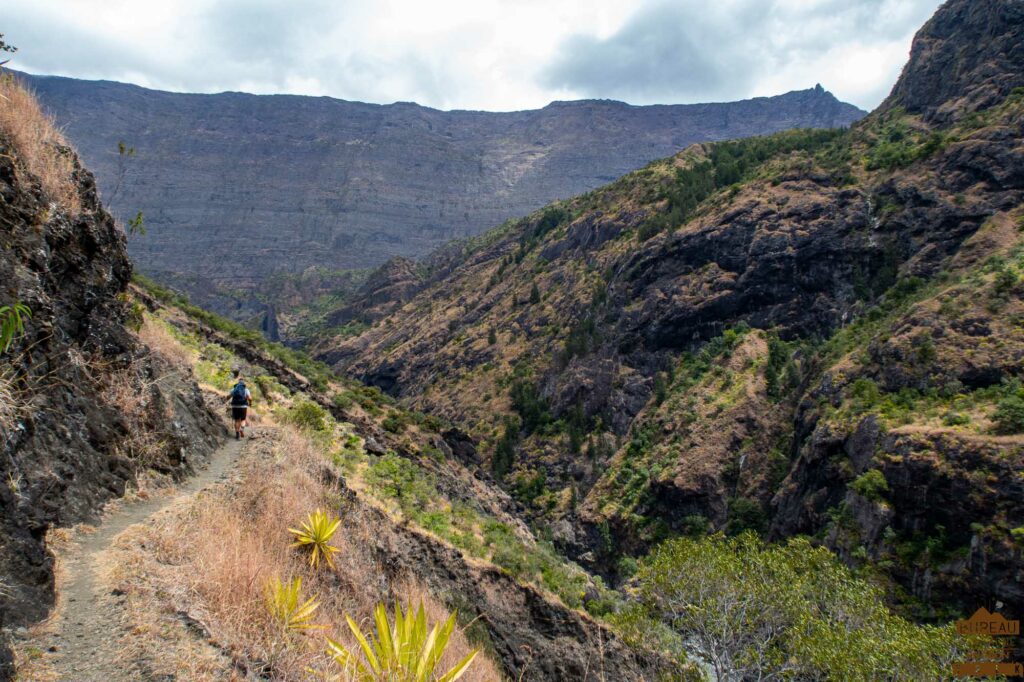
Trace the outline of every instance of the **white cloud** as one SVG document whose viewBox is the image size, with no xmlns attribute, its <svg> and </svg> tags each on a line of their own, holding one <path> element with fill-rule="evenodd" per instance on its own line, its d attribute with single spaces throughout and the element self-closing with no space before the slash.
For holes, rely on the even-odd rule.
<svg viewBox="0 0 1024 682">
<path fill-rule="evenodd" d="M 134 0 L 6 0 L 0 29 L 20 50 L 13 65 L 32 72 L 127 81 L 154 88 L 204 92 L 234 90 L 322 95 L 373 102 L 414 101 L 434 107 L 503 110 L 539 107 L 556 98 L 607 97 L 638 103 L 722 100 L 778 93 L 822 83 L 842 98 L 869 109 L 884 97 L 904 63 L 913 33 L 940 2 L 936 0 L 649 0 L 637 3 L 617 0 L 440 0 L 430 3 L 401 0 L 183 0 L 167 3 L 141 3 Z"/>
</svg>

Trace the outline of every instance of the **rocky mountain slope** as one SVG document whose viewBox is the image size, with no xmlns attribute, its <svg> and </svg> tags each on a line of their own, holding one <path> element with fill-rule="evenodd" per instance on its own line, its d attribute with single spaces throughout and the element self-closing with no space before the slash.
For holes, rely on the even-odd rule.
<svg viewBox="0 0 1024 682">
<path fill-rule="evenodd" d="M 97 521 L 102 505 L 142 486 L 141 498 L 168 503 L 161 488 L 200 469 L 223 438 L 223 424 L 215 416 L 237 369 L 246 372 L 266 420 L 296 425 L 290 443 L 255 446 L 253 459 L 272 461 L 281 479 L 281 500 L 295 499 L 294 483 L 305 475 L 319 493 L 317 502 L 346 516 L 344 534 L 369 539 L 342 557 L 363 573 L 317 575 L 326 600 L 349 605 L 393 600 L 414 581 L 427 595 L 461 610 L 476 639 L 509 678 L 580 679 L 595 664 L 622 680 L 641 680 L 666 664 L 657 653 L 624 644 L 609 628 L 581 610 L 584 593 L 598 596 L 600 584 L 532 535 L 508 494 L 473 476 L 461 462 L 477 457 L 466 435 L 422 414 L 409 414 L 377 391 L 333 376 L 326 369 L 283 347 L 268 345 L 258 334 L 181 302 L 167 290 L 133 288 L 125 236 L 99 202 L 93 178 L 25 93 L 9 79 L 2 79 L 0 94 L 16 115 L 0 112 L 0 267 L 5 305 L 25 305 L 24 328 L 0 354 L 0 477 L 0 680 L 61 678 L 104 670 L 126 680 L 177 653 L 190 663 L 213 652 L 222 676 L 254 673 L 281 680 L 280 639 L 251 658 L 209 635 L 196 641 L 197 622 L 187 627 L 153 606 L 152 595 L 98 588 L 112 576 L 90 573 L 127 533 L 153 534 L 160 522 L 143 515 L 134 529 L 103 529 L 101 547 L 89 561 L 62 562 L 63 586 L 74 585 L 55 613 L 55 547 L 89 530 L 67 530 L 76 523 Z M 246 570 L 252 594 L 233 607 L 231 617 L 248 608 L 247 633 L 263 628 L 279 639 L 283 631 L 264 604 L 267 572 L 308 570 L 308 560 L 289 547 L 293 538 L 283 527 L 271 540 L 285 552 L 261 554 L 246 541 L 254 563 L 229 566 Z M 248 514 L 271 497 L 252 482 L 220 491 L 225 509 L 243 503 Z M 91 607 L 99 610 L 85 621 L 98 652 L 66 639 L 83 628 L 81 622 L 54 629 L 42 619 L 56 615 L 57 622 Z M 112 575 L 148 557 L 145 541 L 122 556 Z M 185 527 L 217 545 L 224 527 L 200 526 L 191 515 Z M 207 565 L 178 578 L 213 583 L 218 577 Z M 152 573 L 169 567 L 166 545 L 154 555 Z M 127 626 L 133 617 L 162 622 L 158 628 Z M 308 661 L 323 662 L 323 647 L 310 643 Z M 227 584 L 215 583 L 222 596 L 239 587 L 230 573 Z M 154 632 L 159 655 L 146 650 L 147 634 Z M 310 457 L 293 462 L 297 442 Z M 66 609 L 75 596 L 81 600 L 104 599 Z M 191 558 L 201 541 L 181 548 Z M 14 641 L 16 656 L 14 670 L 8 646 Z"/>
<path fill-rule="evenodd" d="M 80 166 L 73 152 L 57 140 L 40 144 L 26 128 L 44 120 L 15 87 L 5 80 L 0 91 L 7 109 L 0 125 L 0 304 L 27 306 L 24 334 L 15 334 L 10 349 L 0 348 L 0 508 L 0 624 L 12 628 L 44 617 L 54 601 L 53 558 L 44 544 L 49 530 L 91 519 L 104 501 L 123 495 L 128 484 L 145 471 L 176 478 L 204 461 L 220 432 L 193 382 L 176 374 L 131 332 L 135 312 L 124 297 L 132 269 L 126 253 L 124 235 L 98 201 L 94 177 Z M 0 679 L 7 679 L 9 662 L 0 654 Z M 0 653 L 6 651 L 5 637 L 0 636 Z"/>
<path fill-rule="evenodd" d="M 143 210 L 150 234 L 130 243 L 130 252 L 141 270 L 188 292 L 197 302 L 240 319 L 264 312 L 260 301 L 274 297 L 261 286 L 275 272 L 299 273 L 314 266 L 335 270 L 376 266 L 391 256 L 420 257 L 450 239 L 472 235 L 552 201 L 586 191 L 695 142 L 748 136 L 792 128 L 847 126 L 864 114 L 819 88 L 734 103 L 637 107 L 610 101 L 556 102 L 540 110 L 505 113 L 433 110 L 405 102 L 382 106 L 324 98 L 240 94 L 194 95 L 153 91 L 129 85 L 54 77 L 23 76 L 78 148 L 118 213 L 128 218 Z M 123 166 L 117 151 L 121 139 L 138 150 Z M 258 288 L 260 297 L 243 295 Z"/>
<path fill-rule="evenodd" d="M 792 132 L 744 141 L 696 145 L 583 196 L 559 203 L 439 253 L 417 270 L 392 263 L 333 315 L 344 328 L 325 335 L 316 346 L 321 357 L 416 406 L 454 421 L 481 443 L 487 466 L 579 561 L 612 575 L 628 575 L 629 559 L 667 536 L 749 528 L 777 538 L 799 533 L 813 535 L 857 566 L 872 566 L 892 578 L 893 599 L 922 617 L 937 618 L 999 599 L 1019 615 L 1024 609 L 1018 566 L 1024 523 L 1020 510 L 1024 469 L 1024 395 L 1020 388 L 1024 335 L 1020 324 L 1024 242 L 1024 6 L 1012 0 L 950 1 L 917 34 L 909 62 L 885 104 L 847 132 Z"/>
</svg>

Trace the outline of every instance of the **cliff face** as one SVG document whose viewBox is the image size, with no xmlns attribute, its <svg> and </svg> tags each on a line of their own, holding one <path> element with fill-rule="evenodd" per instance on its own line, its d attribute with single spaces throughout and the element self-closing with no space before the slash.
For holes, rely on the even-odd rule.
<svg viewBox="0 0 1024 682">
<path fill-rule="evenodd" d="M 53 602 L 53 560 L 44 543 L 48 529 L 91 519 L 103 502 L 119 495 L 143 468 L 177 476 L 204 460 L 219 433 L 195 386 L 179 377 L 129 331 L 133 313 L 124 296 L 131 273 L 123 234 L 99 203 L 93 177 L 73 160 L 73 184 L 82 208 L 72 212 L 46 195 L 10 138 L 0 130 L 0 295 L 4 304 L 20 302 L 32 311 L 24 333 L 0 359 L 0 499 L 0 625 L 13 626 L 43 618 Z M 0 680 L 8 672 L 0 659 Z M 70 148 L 59 153 L 73 157 Z"/>
<path fill-rule="evenodd" d="M 1019 323 L 1024 182 L 1024 91 L 1008 89 L 1024 72 L 1016 1 L 946 3 L 915 41 L 912 59 L 885 106 L 845 133 L 784 133 L 761 140 L 697 145 L 580 198 L 558 204 L 441 254 L 429 263 L 418 294 L 356 337 L 326 336 L 318 346 L 322 357 L 419 406 L 460 423 L 484 444 L 491 468 L 570 553 L 612 574 L 622 553 L 638 553 L 670 534 L 748 528 L 775 536 L 814 534 L 853 563 L 876 562 L 934 618 L 996 598 L 1024 612 L 1019 576 L 1011 567 L 1019 554 L 1023 419 L 1014 421 L 1024 343 Z M 953 89 L 926 86 L 938 67 L 956 75 Z"/>
<path fill-rule="evenodd" d="M 258 289 L 262 279 L 277 271 L 300 272 L 314 265 L 335 269 L 373 267 L 393 256 L 420 257 L 449 239 L 472 235 L 552 201 L 586 191 L 695 142 L 763 134 L 790 128 L 847 126 L 864 113 L 819 88 L 728 104 L 636 107 L 609 101 L 557 102 L 540 110 L 506 113 L 459 111 L 444 112 L 404 103 L 382 106 L 313 97 L 173 94 L 113 83 L 26 76 L 26 80 L 66 130 L 109 195 L 118 183 L 118 140 L 138 148 L 113 203 L 115 211 L 131 216 L 141 209 L 150 229 L 146 238 L 131 241 L 130 252 L 141 270 L 185 286 L 197 301 L 233 315 L 232 302 L 216 298 L 209 289 L 216 287 L 243 301 L 241 315 L 252 313 L 253 300 L 237 293 Z"/>
<path fill-rule="evenodd" d="M 938 13 L 916 34 L 909 61 L 892 93 L 880 109 L 902 106 L 909 112 L 920 114 L 929 122 L 948 122 L 957 117 L 998 104 L 1016 87 L 1024 86 L 1024 76 L 1019 67 L 1024 60 L 1024 3 L 1001 0 L 979 0 L 973 3 L 959 3 Z"/>
</svg>

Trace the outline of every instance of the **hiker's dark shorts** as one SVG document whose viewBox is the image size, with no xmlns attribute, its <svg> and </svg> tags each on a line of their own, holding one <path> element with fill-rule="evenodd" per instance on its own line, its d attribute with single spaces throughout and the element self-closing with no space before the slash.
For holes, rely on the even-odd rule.
<svg viewBox="0 0 1024 682">
<path fill-rule="evenodd" d="M 245 420 L 247 416 L 247 406 L 231 406 L 232 419 L 237 420 Z"/>
</svg>

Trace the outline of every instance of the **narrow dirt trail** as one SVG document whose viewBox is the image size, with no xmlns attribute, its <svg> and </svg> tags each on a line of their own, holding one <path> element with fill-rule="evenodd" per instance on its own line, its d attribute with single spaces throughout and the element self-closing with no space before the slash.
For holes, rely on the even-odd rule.
<svg viewBox="0 0 1024 682">
<path fill-rule="evenodd" d="M 76 542 L 62 555 L 61 572 L 57 587 L 59 598 L 47 632 L 38 638 L 36 645 L 43 653 L 47 667 L 59 675 L 58 679 L 79 682 L 117 682 L 142 679 L 131 661 L 123 659 L 121 639 L 124 634 L 122 599 L 105 584 L 100 573 L 106 553 L 110 552 L 117 537 L 131 526 L 144 522 L 158 512 L 189 497 L 226 476 L 241 453 L 246 441 L 229 440 L 212 455 L 209 466 L 178 485 L 173 493 L 125 504 L 103 519 L 95 532 L 80 535 Z"/>
</svg>

